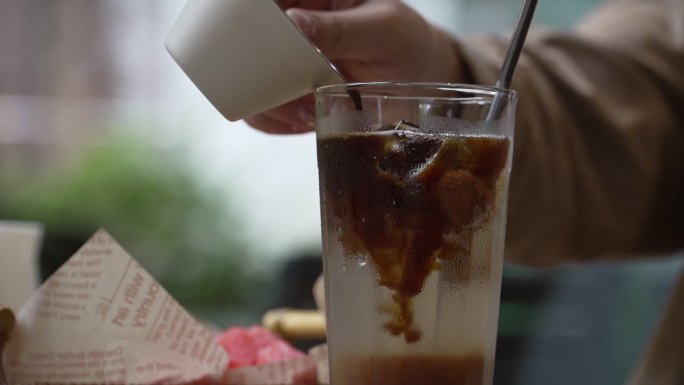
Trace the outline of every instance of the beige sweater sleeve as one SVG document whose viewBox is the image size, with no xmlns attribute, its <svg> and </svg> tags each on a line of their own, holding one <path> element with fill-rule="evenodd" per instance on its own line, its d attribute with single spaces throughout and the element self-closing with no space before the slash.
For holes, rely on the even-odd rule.
<svg viewBox="0 0 684 385">
<path fill-rule="evenodd" d="M 507 259 L 515 262 L 541 265 L 573 260 L 584 260 L 617 255 L 641 255 L 673 251 L 684 246 L 684 0 L 615 0 L 604 5 L 575 29 L 567 32 L 533 31 L 529 36 L 511 87 L 518 91 L 519 99 L 507 234 Z M 458 42 L 466 64 L 476 83 L 494 85 L 508 39 L 488 37 L 470 37 Z"/>
</svg>

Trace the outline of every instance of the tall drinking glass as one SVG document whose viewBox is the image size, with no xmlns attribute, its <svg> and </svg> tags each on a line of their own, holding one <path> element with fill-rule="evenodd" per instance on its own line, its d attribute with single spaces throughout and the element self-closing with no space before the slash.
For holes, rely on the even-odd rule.
<svg viewBox="0 0 684 385">
<path fill-rule="evenodd" d="M 509 90 L 464 85 L 409 83 L 365 83 L 322 87 L 316 93 L 318 159 L 320 182 L 327 328 L 332 385 L 488 385 L 492 383 L 502 266 L 508 185 L 512 154 L 516 94 Z"/>
</svg>

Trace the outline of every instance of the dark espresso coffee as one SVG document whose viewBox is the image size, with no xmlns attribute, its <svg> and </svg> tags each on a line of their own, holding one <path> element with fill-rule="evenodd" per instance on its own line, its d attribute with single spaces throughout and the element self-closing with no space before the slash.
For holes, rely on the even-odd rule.
<svg viewBox="0 0 684 385">
<path fill-rule="evenodd" d="M 322 205 L 328 228 L 338 229 L 339 241 L 348 255 L 367 255 L 377 274 L 377 283 L 393 292 L 392 298 L 396 306 L 382 310 L 390 316 L 383 326 L 392 335 L 401 336 L 409 343 L 420 341 L 421 331 L 414 323 L 413 298 L 422 291 L 425 281 L 432 272 L 444 269 L 451 265 L 458 265 L 464 268 L 450 269 L 453 281 L 467 281 L 473 269 L 468 268 L 473 234 L 491 219 L 500 176 L 508 158 L 509 141 L 504 138 L 480 136 L 435 136 L 388 128 L 385 132 L 350 134 L 319 139 L 318 146 L 319 167 L 321 171 Z"/>
</svg>

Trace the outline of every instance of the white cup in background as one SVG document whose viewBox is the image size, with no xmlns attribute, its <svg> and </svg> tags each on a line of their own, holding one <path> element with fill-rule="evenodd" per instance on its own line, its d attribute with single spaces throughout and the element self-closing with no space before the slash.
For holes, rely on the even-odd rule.
<svg viewBox="0 0 684 385">
<path fill-rule="evenodd" d="M 288 18 L 274 0 L 189 0 L 171 30 L 166 41 L 166 48 L 186 74 L 220 113 L 230 121 L 235 121 L 267 110 L 310 93 L 319 86 L 343 83 L 341 75 Z"/>
<path fill-rule="evenodd" d="M 26 303 L 39 283 L 37 268 L 37 261 L 43 237 L 43 228 L 41 224 L 30 222 L 20 222 L 0 220 L 0 304 L 8 307 L 17 313 L 25 302 Z"/>
</svg>

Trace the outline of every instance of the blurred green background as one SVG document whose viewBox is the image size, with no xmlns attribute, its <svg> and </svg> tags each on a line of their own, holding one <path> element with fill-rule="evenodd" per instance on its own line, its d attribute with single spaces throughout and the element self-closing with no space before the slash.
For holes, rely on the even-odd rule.
<svg viewBox="0 0 684 385">
<path fill-rule="evenodd" d="M 0 0 L 0 153 L 0 219 L 40 222 L 46 230 L 38 267 L 45 276 L 81 246 L 98 228 L 105 228 L 185 306 L 200 318 L 221 327 L 258 323 L 263 312 L 275 306 L 313 307 L 310 284 L 320 271 L 318 205 L 314 139 L 312 135 L 283 138 L 260 134 L 242 124 L 225 122 L 180 71 L 163 48 L 164 37 L 185 2 L 181 0 Z M 575 384 L 622 384 L 657 319 L 673 279 L 683 264 L 677 256 L 656 261 L 534 269 L 505 266 L 496 375 L 496 385 Z M 485 31 L 506 32 L 514 23 L 521 2 L 497 0 L 407 0 L 423 15 L 456 34 Z M 540 2 L 535 24 L 568 28 L 597 2 L 552 0 Z"/>
<path fill-rule="evenodd" d="M 182 303 L 201 316 L 219 323 L 246 322 L 261 310 L 257 306 L 265 300 L 264 284 L 273 271 L 259 266 L 260 255 L 247 244 L 239 212 L 230 206 L 230 197 L 199 182 L 179 151 L 157 149 L 139 140 L 123 136 L 109 136 L 100 145 L 89 147 L 79 154 L 77 161 L 58 167 L 43 175 L 8 172 L 0 183 L 0 210 L 5 218 L 42 223 L 46 230 L 40 263 L 41 274 L 44 279 L 80 247 L 100 226 L 108 231 Z"/>
</svg>

